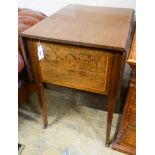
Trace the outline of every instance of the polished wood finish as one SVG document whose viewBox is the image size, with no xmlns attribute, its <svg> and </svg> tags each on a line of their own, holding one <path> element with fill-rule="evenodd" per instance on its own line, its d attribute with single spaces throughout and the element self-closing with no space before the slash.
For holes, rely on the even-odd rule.
<svg viewBox="0 0 155 155">
<path fill-rule="evenodd" d="M 114 110 L 117 97 L 118 90 L 121 70 L 123 58 L 123 54 L 117 53 L 115 53 L 113 65 L 113 68 L 111 78 L 111 85 L 110 89 L 111 89 L 109 93 L 108 100 L 108 110 L 107 125 L 106 141 L 106 145 L 108 146 L 110 142 L 110 135 L 111 127 L 112 123 L 113 115 Z"/>
<path fill-rule="evenodd" d="M 133 29 L 134 11 L 130 9 L 109 8 L 75 5 L 69 5 L 31 28 L 22 33 L 23 38 L 29 54 L 35 83 L 38 90 L 38 94 L 40 99 L 40 103 L 43 114 L 44 122 L 47 126 L 47 117 L 43 87 L 43 83 L 49 83 L 73 88 L 102 94 L 108 95 L 108 109 L 106 141 L 106 145 L 109 145 L 110 141 L 110 134 L 114 109 L 117 97 L 121 88 L 123 71 L 125 63 L 126 56 L 130 48 Z M 38 61 L 37 50 L 39 43 L 44 47 L 44 59 Z"/>
<path fill-rule="evenodd" d="M 32 52 L 29 52 L 30 56 L 31 64 L 33 72 L 34 80 L 38 96 L 40 107 L 43 119 L 44 125 L 45 129 L 46 128 L 48 124 L 47 115 L 47 110 L 45 100 L 45 96 L 43 84 L 41 80 L 41 74 L 39 62 L 38 63 L 37 49 L 34 45 L 33 41 L 31 40 L 27 40 L 27 45 L 28 49 Z"/>
<path fill-rule="evenodd" d="M 24 31 L 23 36 L 32 38 L 37 39 L 50 41 L 55 42 L 71 44 L 76 45 L 81 45 L 100 48 L 111 49 L 122 51 L 127 50 L 127 39 L 129 36 L 129 32 L 132 28 L 131 26 L 134 14 L 134 12 L 132 9 L 114 8 L 109 8 L 101 6 L 102 7 L 75 5 L 68 5 L 68 6 L 60 10 L 53 15 L 47 18 L 26 31 Z"/>
<path fill-rule="evenodd" d="M 127 98 L 123 113 L 123 114 L 119 127 L 118 131 L 116 133 L 115 140 L 114 140 L 112 148 L 120 151 L 125 152 L 129 154 L 135 155 L 136 153 L 136 35 L 135 33 L 134 37 L 131 50 L 127 61 L 132 68 L 132 77 L 131 81 Z"/>
<path fill-rule="evenodd" d="M 127 62 L 131 65 L 134 66 L 136 65 L 136 34 L 134 34 L 133 42 L 131 48 L 131 52 L 129 54 Z"/>
</svg>

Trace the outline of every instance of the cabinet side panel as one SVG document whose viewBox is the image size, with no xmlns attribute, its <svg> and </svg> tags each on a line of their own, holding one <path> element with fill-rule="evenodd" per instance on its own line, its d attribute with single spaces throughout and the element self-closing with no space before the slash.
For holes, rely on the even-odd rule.
<svg viewBox="0 0 155 155">
<path fill-rule="evenodd" d="M 103 51 L 98 49 L 90 48 L 79 47 L 75 46 L 60 44 L 46 42 L 42 42 L 44 43 L 41 43 L 44 49 L 44 59 L 40 60 L 40 64 L 42 79 L 45 82 L 51 83 L 63 86 L 84 90 L 92 92 L 104 94 L 108 94 L 109 88 L 110 87 L 109 82 L 112 64 L 112 53 L 107 51 Z M 39 44 L 40 43 L 36 43 L 36 49 Z"/>
</svg>

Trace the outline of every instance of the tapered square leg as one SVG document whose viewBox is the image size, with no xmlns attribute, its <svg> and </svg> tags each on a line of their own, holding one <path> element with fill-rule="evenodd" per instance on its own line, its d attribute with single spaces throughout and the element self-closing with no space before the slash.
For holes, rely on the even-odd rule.
<svg viewBox="0 0 155 155">
<path fill-rule="evenodd" d="M 113 69 L 111 75 L 111 86 L 110 91 L 108 97 L 108 110 L 107 123 L 106 136 L 106 140 L 105 145 L 108 146 L 110 145 L 110 136 L 112 123 L 114 110 L 117 97 L 117 96 L 119 93 L 119 89 L 121 86 L 121 82 L 120 78 L 121 79 L 123 74 L 122 74 L 124 69 L 124 65 L 123 61 L 125 61 L 125 59 L 126 55 L 122 55 L 118 53 L 116 53 L 114 54 L 113 65 Z"/>
<path fill-rule="evenodd" d="M 40 86 L 37 87 L 37 91 L 39 102 L 41 112 L 44 125 L 43 128 L 46 128 L 48 124 L 47 113 L 47 109 L 45 99 L 45 95 L 44 91 L 43 84 L 40 83 Z"/>
</svg>

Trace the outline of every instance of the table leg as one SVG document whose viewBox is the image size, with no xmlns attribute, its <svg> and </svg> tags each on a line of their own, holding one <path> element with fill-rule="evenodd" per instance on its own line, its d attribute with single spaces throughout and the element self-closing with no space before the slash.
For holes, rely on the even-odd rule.
<svg viewBox="0 0 155 155">
<path fill-rule="evenodd" d="M 115 98 L 114 100 L 113 96 L 109 96 L 108 99 L 108 111 L 107 122 L 106 137 L 106 141 L 105 145 L 108 146 L 110 145 L 110 137 L 112 122 L 113 118 L 113 114 L 115 106 Z"/>
<path fill-rule="evenodd" d="M 38 60 L 37 49 L 37 44 L 35 43 L 31 40 L 27 40 L 27 46 L 29 51 L 31 63 L 31 65 L 33 72 L 34 81 L 36 88 L 38 96 L 39 102 L 39 104 L 43 120 L 44 124 L 44 128 L 46 128 L 48 124 L 47 111 L 46 103 L 45 100 L 45 96 L 43 84 L 41 80 L 40 66 L 38 65 L 40 65 Z"/>
<path fill-rule="evenodd" d="M 124 68 L 124 60 L 125 56 L 124 54 L 116 53 L 114 54 L 113 65 L 111 75 L 111 86 L 108 98 L 108 110 L 107 123 L 106 136 L 106 140 L 105 145 L 108 146 L 110 145 L 110 136 L 112 123 L 114 110 L 117 97 L 119 85 L 121 84 L 121 80 L 120 78 L 122 77 L 123 71 L 122 71 Z"/>
<path fill-rule="evenodd" d="M 48 124 L 47 115 L 47 109 L 46 105 L 45 98 L 44 88 L 42 83 L 38 84 L 37 85 L 37 91 L 39 102 L 41 112 L 44 125 L 43 128 L 46 128 Z"/>
</svg>

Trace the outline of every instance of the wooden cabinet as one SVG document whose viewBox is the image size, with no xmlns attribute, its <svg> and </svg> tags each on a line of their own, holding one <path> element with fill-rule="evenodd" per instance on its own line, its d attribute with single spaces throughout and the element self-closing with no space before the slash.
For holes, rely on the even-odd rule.
<svg viewBox="0 0 155 155">
<path fill-rule="evenodd" d="M 114 108 L 117 96 L 119 93 L 119 88 L 121 87 L 123 71 L 127 54 L 130 48 L 131 42 L 133 35 L 134 23 L 133 25 L 134 17 L 134 11 L 131 9 L 126 9 L 112 8 L 88 6 L 76 5 L 69 5 L 31 28 L 22 33 L 22 38 L 25 49 L 23 47 L 23 52 L 27 50 L 28 55 L 29 55 L 35 84 L 37 89 L 39 100 L 44 122 L 44 126 L 47 126 L 47 111 L 45 102 L 45 98 L 43 86 L 43 83 L 48 83 L 92 92 L 108 95 L 108 112 L 107 123 L 106 144 L 109 144 L 109 140 L 113 115 Z M 38 49 L 41 45 L 43 48 L 43 59 L 39 60 L 38 57 Z"/>
<path fill-rule="evenodd" d="M 115 139 L 113 143 L 113 149 L 114 149 L 131 154 L 135 155 L 136 153 L 136 36 L 135 34 L 133 41 L 132 47 L 128 58 L 128 62 L 129 64 L 132 68 L 132 76 L 128 94 L 122 117 L 119 127 L 118 131 L 117 131 Z"/>
</svg>

